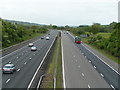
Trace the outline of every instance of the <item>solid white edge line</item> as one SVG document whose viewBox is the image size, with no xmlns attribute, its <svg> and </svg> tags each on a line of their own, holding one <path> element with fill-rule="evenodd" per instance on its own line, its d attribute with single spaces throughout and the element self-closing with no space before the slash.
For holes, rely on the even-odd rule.
<svg viewBox="0 0 120 90">
<path fill-rule="evenodd" d="M 62 38 L 61 39 L 61 45 L 62 49 L 61 47 L 62 51 L 62 65 L 63 77 L 63 86 L 65 90 L 66 87 L 65 79 L 65 75 L 64 62 L 64 58 L 63 49 L 63 45 Z M 62 36 L 62 32 L 61 31 L 61 36 Z"/>
<path fill-rule="evenodd" d="M 8 83 L 10 80 L 11 79 L 7 79 L 6 83 Z"/>
<path fill-rule="evenodd" d="M 120 75 L 120 73 L 118 72 L 108 64 L 103 60 L 95 54 L 85 46 L 82 44 L 81 45 L 83 46 L 88 50 L 100 60 L 110 68 L 118 74 Z"/>
<path fill-rule="evenodd" d="M 27 88 L 27 90 L 29 90 L 29 89 L 31 86 L 34 79 L 37 74 L 37 73 L 41 67 L 41 66 L 43 63 L 46 57 L 52 46 L 57 36 L 58 35 L 56 35 L 51 45 L 45 55 L 43 59 L 42 60 L 42 61 L 38 67 L 34 75 Z"/>
<path fill-rule="evenodd" d="M 89 49 L 85 46 L 86 45 L 80 44 L 83 46 L 94 55 L 98 58 L 105 64 L 114 71 L 118 74 L 120 75 L 120 73 L 118 72 L 112 67 L 99 57 L 95 54 Z M 72 36 L 70 32 L 69 34 L 74 38 L 73 35 Z"/>
<path fill-rule="evenodd" d="M 0 58 L 1 59 L 2 59 L 18 51 L 28 46 L 29 45 L 25 45 L 25 46 L 12 52 Z M 41 38 L 37 40 L 31 43 L 34 43 L 40 40 L 41 40 Z M 46 36 L 46 35 L 45 34 L 45 36 Z"/>
</svg>

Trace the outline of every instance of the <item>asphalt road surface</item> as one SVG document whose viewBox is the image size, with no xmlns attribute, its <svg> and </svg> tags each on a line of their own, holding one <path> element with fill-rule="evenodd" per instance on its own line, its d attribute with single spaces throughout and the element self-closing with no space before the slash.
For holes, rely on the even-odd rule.
<svg viewBox="0 0 120 90">
<path fill-rule="evenodd" d="M 111 88 L 111 86 L 105 81 L 104 76 L 103 74 L 98 72 L 96 69 L 96 67 L 91 64 L 91 61 L 87 60 L 87 59 L 86 55 L 85 57 L 82 51 L 77 47 L 76 46 L 70 38 L 69 36 L 68 38 L 68 34 L 65 33 L 65 35 L 62 31 L 62 45 L 63 55 L 62 53 L 63 57 L 63 62 L 64 66 L 63 64 L 64 71 L 63 69 L 64 86 L 66 88 Z"/>
<path fill-rule="evenodd" d="M 2 58 L 2 66 L 6 64 L 7 63 L 12 63 L 16 65 L 17 71 L 12 74 L 3 74 L 2 77 L 2 88 L 27 88 L 38 67 L 46 53 L 48 49 L 52 43 L 54 39 L 58 32 L 56 31 L 52 31 L 51 30 L 50 35 L 45 35 L 45 37 L 48 36 L 50 37 L 50 40 L 42 39 L 39 38 L 39 39 L 33 42 L 35 47 L 37 47 L 37 51 L 31 51 L 31 49 L 28 45 L 21 48 L 7 55 Z"/>
</svg>

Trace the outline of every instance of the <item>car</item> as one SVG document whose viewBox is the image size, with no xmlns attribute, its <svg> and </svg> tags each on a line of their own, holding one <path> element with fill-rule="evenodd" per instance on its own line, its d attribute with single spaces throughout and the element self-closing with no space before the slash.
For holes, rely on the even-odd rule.
<svg viewBox="0 0 120 90">
<path fill-rule="evenodd" d="M 31 46 L 31 51 L 36 51 L 37 49 L 34 45 L 32 48 Z"/>
<path fill-rule="evenodd" d="M 46 36 L 46 40 L 49 40 L 51 38 L 47 37 Z"/>
<path fill-rule="evenodd" d="M 14 73 L 12 72 L 16 71 L 16 66 L 13 64 L 7 64 L 3 66 L 2 70 L 3 74 L 6 73 Z"/>
<path fill-rule="evenodd" d="M 41 39 L 44 39 L 44 37 L 41 37 Z"/>
<path fill-rule="evenodd" d="M 29 43 L 29 47 L 32 47 L 33 45 L 33 43 Z"/>
</svg>

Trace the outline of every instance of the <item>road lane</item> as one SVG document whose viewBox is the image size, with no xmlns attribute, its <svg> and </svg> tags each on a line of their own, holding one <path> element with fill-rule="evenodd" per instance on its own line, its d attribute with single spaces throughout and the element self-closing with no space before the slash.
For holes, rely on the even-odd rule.
<svg viewBox="0 0 120 90">
<path fill-rule="evenodd" d="M 87 58 L 91 63 L 93 66 L 94 68 L 94 66 L 98 69 L 96 69 L 100 74 L 101 72 L 103 76 L 104 74 L 104 78 L 109 85 L 113 88 L 117 88 L 115 89 L 120 90 L 119 80 L 120 78 L 120 73 L 117 71 L 103 60 L 98 56 L 91 51 L 85 46 L 82 44 L 75 44 L 82 52 L 86 57 L 87 55 Z M 68 35 L 68 36 L 72 41 L 74 44 L 74 35 L 73 37 L 70 33 L 66 35 Z"/>
<path fill-rule="evenodd" d="M 101 76 L 89 62 L 80 51 L 69 38 L 66 34 L 62 33 L 63 52 L 64 56 L 63 59 L 64 57 L 64 62 L 65 78 L 65 82 L 66 88 L 110 88 L 109 84 L 102 78 L 104 77 L 101 77 Z"/>
<path fill-rule="evenodd" d="M 27 87 L 33 76 L 39 64 L 39 62 L 40 64 L 42 60 L 47 51 L 55 37 L 57 33 L 57 31 L 52 31 L 49 36 L 50 36 L 50 40 L 46 40 L 46 39 L 41 40 L 41 39 L 35 42 L 34 44 L 37 48 L 38 50 L 34 52 L 33 50 L 33 53 L 30 49 L 30 47 L 26 46 L 24 46 L 26 47 L 19 50 L 14 53 L 10 54 L 3 58 L 3 65 L 9 62 L 14 63 L 16 65 L 17 69 L 17 71 L 12 74 L 3 74 L 2 87 L 5 88 L 27 88 Z M 9 80 L 9 81 L 7 84 L 6 82 Z M 26 51 L 27 49 L 27 53 Z"/>
</svg>

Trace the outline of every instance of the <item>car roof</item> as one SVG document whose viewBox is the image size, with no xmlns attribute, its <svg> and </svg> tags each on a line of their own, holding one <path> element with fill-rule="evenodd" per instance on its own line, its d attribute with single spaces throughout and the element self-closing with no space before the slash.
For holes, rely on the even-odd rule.
<svg viewBox="0 0 120 90">
<path fill-rule="evenodd" d="M 30 48 L 37 48 L 34 46 L 32 47 Z"/>
<path fill-rule="evenodd" d="M 7 64 L 4 66 L 14 66 L 14 64 Z"/>
</svg>

